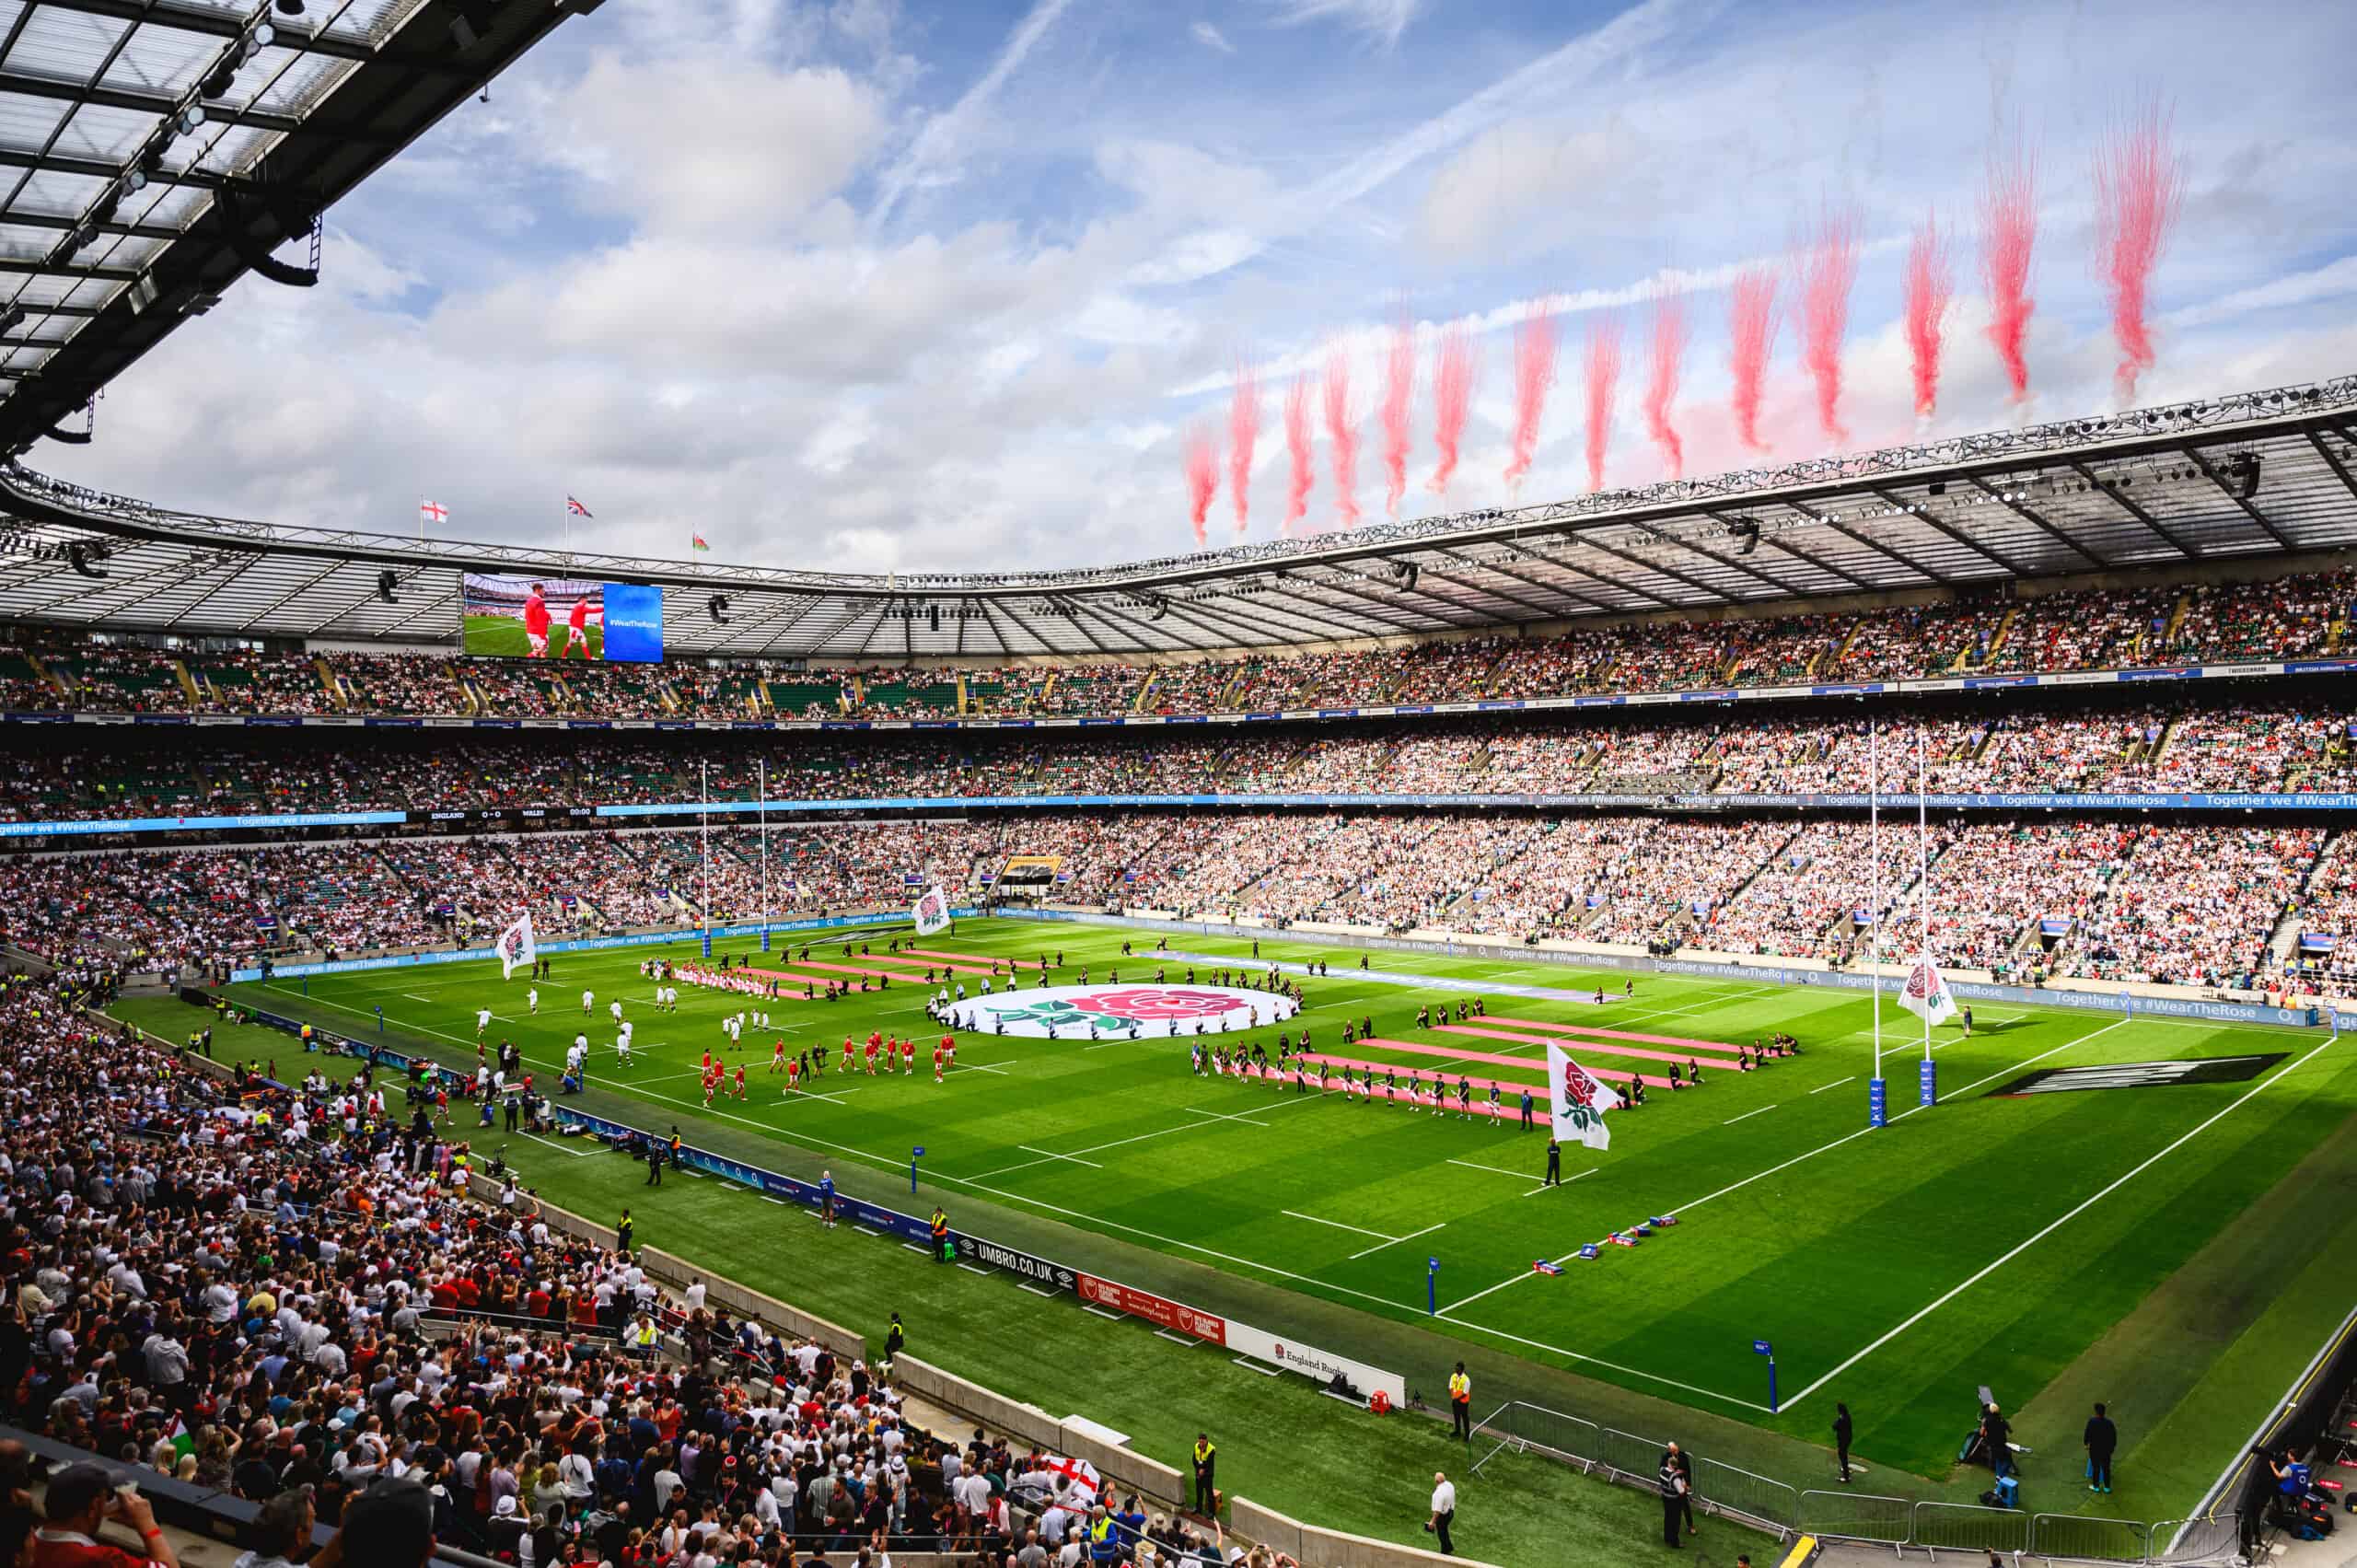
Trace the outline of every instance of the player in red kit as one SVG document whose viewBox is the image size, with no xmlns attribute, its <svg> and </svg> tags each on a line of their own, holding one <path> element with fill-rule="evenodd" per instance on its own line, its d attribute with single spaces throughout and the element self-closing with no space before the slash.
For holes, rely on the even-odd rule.
<svg viewBox="0 0 2357 1568">
<path fill-rule="evenodd" d="M 712 1104 L 718 1085 L 723 1075 L 719 1069 L 707 1069 L 704 1074 L 702 1085 L 704 1104 L 709 1108 Z"/>
<path fill-rule="evenodd" d="M 740 1063 L 735 1070 L 734 1086 L 736 1097 L 741 1100 L 748 1098 L 747 1067 Z"/>
<path fill-rule="evenodd" d="M 545 598 L 544 584 L 533 582 L 524 607 L 523 618 L 528 644 L 528 657 L 547 657 L 551 619 Z"/>
<path fill-rule="evenodd" d="M 770 1069 L 772 1073 L 786 1070 L 787 1064 L 785 1042 L 780 1038 L 773 1040 L 773 1053 Z"/>
<path fill-rule="evenodd" d="M 784 1068 L 788 1080 L 787 1087 L 789 1095 L 798 1089 L 800 1072 L 800 1064 L 798 1059 L 787 1059 L 784 1063 Z"/>
<path fill-rule="evenodd" d="M 842 1046 L 842 1068 L 846 1072 L 854 1065 L 854 1039 L 847 1034 Z"/>
<path fill-rule="evenodd" d="M 587 599 L 585 594 L 575 600 L 568 616 L 568 642 L 563 656 L 586 659 L 588 656 L 586 632 L 587 617 Z"/>
<path fill-rule="evenodd" d="M 880 1036 L 872 1035 L 865 1047 L 865 1053 L 866 1071 L 871 1075 L 875 1075 L 877 1060 L 880 1048 Z"/>
<path fill-rule="evenodd" d="M 933 1059 L 936 1085 L 942 1084 L 944 1080 L 946 1057 L 947 1037 L 944 1037 L 943 1041 L 937 1044 L 933 1052 Z"/>
<path fill-rule="evenodd" d="M 916 1049 L 912 1036 L 901 1040 L 901 1054 L 902 1071 L 904 1074 L 912 1074 Z"/>
</svg>

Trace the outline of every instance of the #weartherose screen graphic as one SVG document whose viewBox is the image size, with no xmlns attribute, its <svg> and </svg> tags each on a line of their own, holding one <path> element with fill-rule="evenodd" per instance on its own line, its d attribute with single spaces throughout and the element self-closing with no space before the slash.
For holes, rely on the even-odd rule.
<svg viewBox="0 0 2357 1568">
<path fill-rule="evenodd" d="M 663 657 L 663 591 L 656 586 L 503 574 L 468 574 L 462 577 L 462 642 L 465 654 L 472 656 L 658 663 Z"/>
</svg>

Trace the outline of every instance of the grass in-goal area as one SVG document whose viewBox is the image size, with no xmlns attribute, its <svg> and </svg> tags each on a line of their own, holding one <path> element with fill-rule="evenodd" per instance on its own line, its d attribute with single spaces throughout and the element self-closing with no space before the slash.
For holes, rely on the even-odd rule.
<svg viewBox="0 0 2357 1568">
<path fill-rule="evenodd" d="M 522 620 L 514 616 L 470 614 L 464 618 L 462 648 L 470 656 L 527 657 L 528 649 Z M 551 627 L 550 657 L 554 660 L 571 654 L 569 631 L 560 615 Z M 602 625 L 594 620 L 586 627 L 586 658 L 593 662 L 602 658 Z"/>
<path fill-rule="evenodd" d="M 1975 1037 L 1935 1036 L 1945 1104 L 1914 1113 L 1908 1016 L 1887 1012 L 1895 1124 L 1864 1132 L 1870 1004 L 1849 992 L 1649 977 L 1608 1005 L 1510 998 L 1487 988 L 1507 981 L 1570 989 L 1623 979 L 1548 966 L 1383 953 L 1376 968 L 1462 988 L 1434 993 L 1358 975 L 1352 951 L 1264 942 L 1265 957 L 1332 959 L 1334 977 L 1306 981 L 1316 1046 L 1339 1054 L 1341 1021 L 1373 1014 L 1380 1044 L 1350 1055 L 1424 1068 L 1459 1051 L 1475 1075 L 1537 1083 L 1541 1044 L 1415 1028 L 1417 1007 L 1444 996 L 1486 996 L 1493 1029 L 1543 1036 L 1501 1017 L 1721 1043 L 1789 1029 L 1806 1054 L 1614 1115 L 1608 1152 L 1565 1147 L 1565 1186 L 1539 1191 L 1544 1138 L 1509 1127 L 1190 1075 L 1183 1042 L 967 1039 L 953 1079 L 834 1074 L 794 1102 L 765 1071 L 771 1038 L 830 1049 L 877 1026 L 930 1040 L 917 984 L 833 1004 L 777 1003 L 775 1029 L 746 1040 L 753 1098 L 702 1109 L 694 1063 L 740 1000 L 686 988 L 678 1016 L 654 1013 L 634 950 L 559 957 L 536 1020 L 491 966 L 410 968 L 242 988 L 252 1003 L 355 1031 L 374 1027 L 470 1061 L 478 1005 L 545 1071 L 581 1025 L 580 989 L 596 990 L 594 1083 L 714 1148 L 806 1175 L 821 1161 L 866 1196 L 905 1199 L 908 1149 L 925 1144 L 925 1193 L 977 1231 L 1404 1372 L 1430 1395 L 1456 1353 L 1476 1363 L 1481 1402 L 1520 1392 L 1653 1434 L 1712 1437 L 1705 1450 L 1805 1486 L 1836 1399 L 1849 1402 L 1876 1484 L 1946 1476 L 1982 1382 L 2017 1411 L 2040 1509 L 2080 1504 L 2075 1442 L 2086 1399 L 2109 1398 L 2126 1435 L 2122 1483 L 2102 1510 L 2154 1518 L 2183 1511 L 2337 1318 L 2316 1213 L 2299 1199 L 2349 1181 L 2357 1047 L 2310 1034 L 2036 1008 L 1980 1007 Z M 1063 974 L 1184 981 L 1187 959 L 1119 957 L 1131 930 L 973 922 L 921 947 L 976 956 L 1064 952 Z M 2243 1079 L 2006 1098 L 1993 1093 L 2038 1070 L 2212 1057 L 2269 1057 Z M 1529 1267 L 1649 1215 L 1676 1211 L 1682 1223 L 1648 1244 L 1540 1277 Z M 556 1202 L 595 1163 L 510 1149 Z M 616 1072 L 604 1004 L 618 995 L 637 1023 L 639 1064 Z M 1771 1415 L 1756 1338 L 1775 1343 L 1782 1408 Z M 1213 962 L 1245 956 L 1245 940 L 1182 937 Z M 1566 1039 L 1596 1068 L 1656 1066 Z M 1438 1318 L 1425 1317 L 1425 1258 L 1439 1258 Z M 734 1273 L 748 1254 L 724 1245 L 699 1255 Z M 790 1272 L 776 1293 L 807 1301 Z"/>
</svg>

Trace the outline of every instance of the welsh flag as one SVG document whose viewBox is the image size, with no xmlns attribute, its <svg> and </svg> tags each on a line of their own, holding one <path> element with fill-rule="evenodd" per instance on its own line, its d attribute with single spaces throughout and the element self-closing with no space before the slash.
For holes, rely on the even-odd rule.
<svg viewBox="0 0 2357 1568">
<path fill-rule="evenodd" d="M 708 552 L 711 548 L 706 539 L 699 532 L 691 532 L 691 547 L 694 552 Z"/>
<path fill-rule="evenodd" d="M 1920 956 L 1910 970 L 1898 1001 L 1900 1007 L 1925 1019 L 1928 1026 L 1938 1026 L 1956 1015 L 1957 1007 L 1947 982 L 1930 953 Z"/>
</svg>

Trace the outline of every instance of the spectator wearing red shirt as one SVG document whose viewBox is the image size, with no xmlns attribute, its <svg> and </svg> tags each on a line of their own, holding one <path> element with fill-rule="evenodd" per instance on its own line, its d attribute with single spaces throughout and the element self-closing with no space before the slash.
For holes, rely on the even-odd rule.
<svg viewBox="0 0 2357 1568">
<path fill-rule="evenodd" d="M 151 1504 L 133 1489 L 117 1493 L 111 1476 L 97 1464 L 78 1463 L 67 1467 L 51 1479 L 45 1496 L 46 1524 L 34 1534 L 30 1568 L 145 1568 L 150 1562 L 179 1568 L 177 1554 L 157 1524 Z M 137 1531 L 149 1556 L 143 1556 L 96 1539 L 97 1533 L 108 1520 L 119 1520 Z"/>
</svg>

